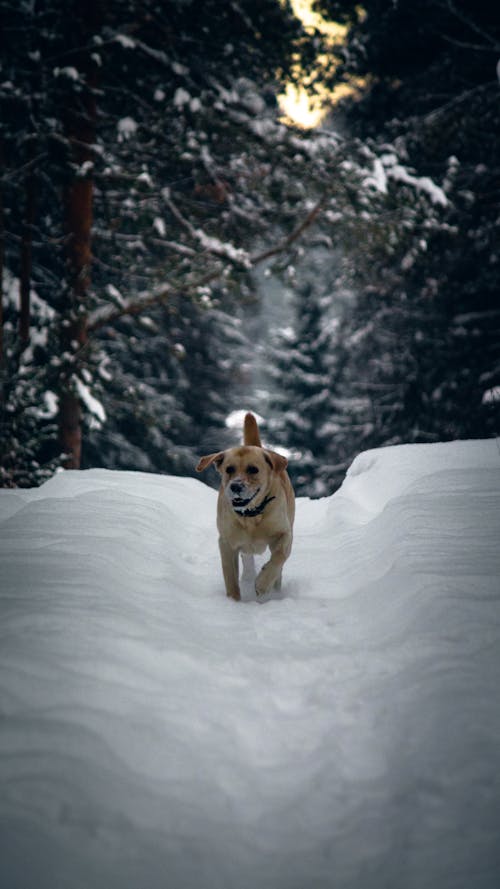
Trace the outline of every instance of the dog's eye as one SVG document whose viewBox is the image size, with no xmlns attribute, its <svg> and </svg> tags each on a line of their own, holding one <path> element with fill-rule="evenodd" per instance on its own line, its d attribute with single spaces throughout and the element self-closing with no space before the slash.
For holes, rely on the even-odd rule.
<svg viewBox="0 0 500 889">
<path fill-rule="evenodd" d="M 235 470 L 234 466 L 231 465 L 226 468 L 226 473 L 229 475 L 233 474 L 235 471 Z"/>
<path fill-rule="evenodd" d="M 247 474 L 254 475 L 258 473 L 259 471 L 258 467 L 257 467 L 253 465 L 249 465 L 247 468 Z"/>
</svg>

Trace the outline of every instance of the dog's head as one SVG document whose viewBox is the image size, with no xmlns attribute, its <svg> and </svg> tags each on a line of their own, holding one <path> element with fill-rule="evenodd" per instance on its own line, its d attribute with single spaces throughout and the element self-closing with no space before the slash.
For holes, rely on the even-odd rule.
<svg viewBox="0 0 500 889">
<path fill-rule="evenodd" d="M 236 512 L 244 513 L 259 507 L 269 492 L 275 476 L 287 468 L 287 459 L 283 456 L 269 450 L 254 446 L 241 446 L 205 456 L 201 458 L 196 468 L 199 473 L 213 464 L 221 476 L 221 485 L 225 496 Z"/>
</svg>

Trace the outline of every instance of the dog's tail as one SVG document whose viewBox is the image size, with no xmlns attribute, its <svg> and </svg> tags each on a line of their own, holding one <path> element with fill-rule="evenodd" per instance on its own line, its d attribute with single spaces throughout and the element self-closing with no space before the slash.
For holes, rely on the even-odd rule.
<svg viewBox="0 0 500 889">
<path fill-rule="evenodd" d="M 246 413 L 244 420 L 244 445 L 262 447 L 258 426 L 255 416 L 251 413 Z"/>
</svg>

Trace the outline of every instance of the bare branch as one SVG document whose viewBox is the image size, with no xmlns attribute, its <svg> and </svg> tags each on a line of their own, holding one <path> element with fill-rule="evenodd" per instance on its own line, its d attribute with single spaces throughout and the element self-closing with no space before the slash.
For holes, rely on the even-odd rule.
<svg viewBox="0 0 500 889">
<path fill-rule="evenodd" d="M 498 41 L 490 34 L 478 25 L 478 23 L 468 16 L 461 10 L 458 8 L 453 0 L 447 0 L 445 7 L 453 15 L 473 32 L 482 37 L 486 44 L 489 44 L 489 49 L 498 49 Z M 484 46 L 476 46 L 475 49 L 483 49 L 486 47 Z"/>
<path fill-rule="evenodd" d="M 303 222 L 289 235 L 279 244 L 274 247 L 253 256 L 250 259 L 252 266 L 259 264 L 267 259 L 284 252 L 301 236 L 306 229 L 310 227 L 322 210 L 327 200 L 327 196 L 325 193 L 311 210 Z"/>
</svg>

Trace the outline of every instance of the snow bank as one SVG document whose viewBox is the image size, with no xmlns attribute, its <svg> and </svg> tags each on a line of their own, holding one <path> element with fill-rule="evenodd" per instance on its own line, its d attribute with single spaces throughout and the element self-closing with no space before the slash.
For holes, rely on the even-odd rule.
<svg viewBox="0 0 500 889">
<path fill-rule="evenodd" d="M 299 500 L 294 550 L 286 568 L 282 598 L 234 603 L 224 597 L 217 552 L 214 491 L 195 480 L 95 470 L 60 474 L 39 489 L 0 492 L 1 625 L 0 694 L 3 720 L 0 736 L 0 885 L 10 889 L 349 889 L 496 889 L 500 867 L 500 711 L 498 693 L 500 674 L 500 456 L 496 441 L 388 448 L 359 455 L 337 495 L 320 501 Z"/>
</svg>

